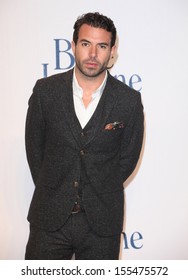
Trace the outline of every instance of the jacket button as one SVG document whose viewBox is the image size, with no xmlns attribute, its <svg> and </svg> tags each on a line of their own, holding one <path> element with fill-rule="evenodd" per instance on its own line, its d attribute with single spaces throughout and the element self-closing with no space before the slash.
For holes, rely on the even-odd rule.
<svg viewBox="0 0 188 280">
<path fill-rule="evenodd" d="M 73 185 L 76 189 L 79 185 L 79 182 L 75 181 L 74 180 Z"/>
</svg>

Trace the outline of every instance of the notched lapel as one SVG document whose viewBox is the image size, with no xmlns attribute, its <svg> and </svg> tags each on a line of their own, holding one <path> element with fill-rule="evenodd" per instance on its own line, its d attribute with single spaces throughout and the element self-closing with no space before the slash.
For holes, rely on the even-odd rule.
<svg viewBox="0 0 188 280">
<path fill-rule="evenodd" d="M 116 89 L 114 86 L 113 81 L 110 75 L 111 74 L 108 74 L 108 78 L 103 93 L 95 111 L 93 115 L 85 127 L 84 130 L 87 134 L 88 129 L 92 131 L 88 134 L 88 139 L 86 143 L 86 145 L 90 143 L 95 137 L 98 133 L 99 130 L 104 127 L 107 119 L 117 101 Z"/>
<path fill-rule="evenodd" d="M 75 112 L 73 98 L 72 80 L 73 78 L 73 70 L 71 70 L 65 74 L 63 82 L 61 84 L 62 101 L 63 109 L 65 113 L 67 123 L 69 124 L 70 131 L 71 131 L 79 147 L 83 146 L 78 135 L 80 135 L 82 131 L 82 130 L 81 126 Z"/>
</svg>

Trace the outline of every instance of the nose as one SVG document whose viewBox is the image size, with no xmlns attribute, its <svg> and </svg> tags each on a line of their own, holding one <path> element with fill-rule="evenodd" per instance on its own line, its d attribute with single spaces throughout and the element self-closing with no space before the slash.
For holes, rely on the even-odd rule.
<svg viewBox="0 0 188 280">
<path fill-rule="evenodd" d="M 93 58 L 97 57 L 97 46 L 91 45 L 90 50 L 90 57 Z"/>
</svg>

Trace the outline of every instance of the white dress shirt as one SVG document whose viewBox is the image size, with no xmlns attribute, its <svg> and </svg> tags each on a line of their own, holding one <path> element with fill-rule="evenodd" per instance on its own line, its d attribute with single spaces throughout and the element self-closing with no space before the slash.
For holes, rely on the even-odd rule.
<svg viewBox="0 0 188 280">
<path fill-rule="evenodd" d="M 81 87 L 79 85 L 75 75 L 75 71 L 74 70 L 73 79 L 73 94 L 74 106 L 76 114 L 82 128 L 84 128 L 92 116 L 95 110 L 102 95 L 104 88 L 106 84 L 107 76 L 107 71 L 104 79 L 102 83 L 97 90 L 95 90 L 92 94 L 92 98 L 88 106 L 86 108 L 85 106 L 82 99 L 83 95 L 83 91 Z"/>
</svg>

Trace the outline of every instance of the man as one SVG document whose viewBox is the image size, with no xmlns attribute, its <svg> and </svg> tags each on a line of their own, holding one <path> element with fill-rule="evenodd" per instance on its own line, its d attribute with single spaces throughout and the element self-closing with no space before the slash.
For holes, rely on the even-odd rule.
<svg viewBox="0 0 188 280">
<path fill-rule="evenodd" d="M 112 20 L 98 13 L 89 13 L 80 17 L 75 23 L 72 46 L 76 65 L 72 70 L 37 81 L 30 99 L 26 123 L 26 146 L 27 156 L 33 180 L 36 186 L 30 208 L 28 218 L 30 225 L 30 235 L 26 250 L 26 259 L 71 259 L 74 253 L 76 259 L 118 259 L 120 246 L 120 237 L 122 229 L 124 208 L 123 182 L 128 178 L 135 168 L 140 154 L 143 136 L 143 110 L 140 94 L 111 76 L 107 70 L 109 63 L 115 52 L 116 30 Z"/>
</svg>

